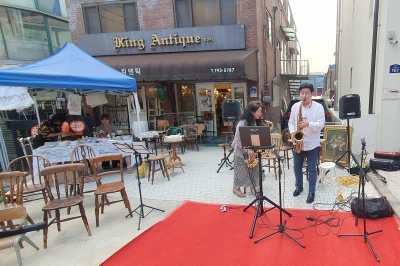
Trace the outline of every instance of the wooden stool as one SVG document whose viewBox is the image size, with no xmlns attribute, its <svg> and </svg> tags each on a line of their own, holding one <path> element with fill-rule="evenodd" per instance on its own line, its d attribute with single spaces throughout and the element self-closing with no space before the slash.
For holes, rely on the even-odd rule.
<svg viewBox="0 0 400 266">
<path fill-rule="evenodd" d="M 229 164 L 232 170 L 233 169 L 233 165 L 232 167 L 230 160 L 229 162 L 229 157 L 233 151 L 233 148 L 229 153 L 227 157 L 226 152 L 226 147 L 228 147 L 231 145 L 228 143 L 222 143 L 217 145 L 220 147 L 223 147 L 224 152 L 224 156 L 221 160 L 221 163 L 217 165 L 219 165 L 220 166 L 218 170 L 217 171 L 218 174 L 220 170 L 225 163 L 227 168 Z"/>
<path fill-rule="evenodd" d="M 153 185 L 154 177 L 154 173 L 160 170 L 161 170 L 162 173 L 164 177 L 167 176 L 169 182 L 170 180 L 166 167 L 164 163 L 164 156 L 160 155 L 156 156 L 152 156 L 148 158 L 149 167 L 148 168 L 148 182 L 150 179 L 150 171 L 152 174 L 152 183 Z M 156 163 L 158 163 L 159 167 L 160 168 L 156 168 Z"/>
<path fill-rule="evenodd" d="M 318 186 L 320 179 L 322 184 L 323 183 L 326 178 L 329 178 L 333 188 L 335 181 L 336 178 L 337 180 L 336 168 L 336 164 L 333 162 L 326 162 L 319 164 L 319 173 L 317 181 L 317 186 Z"/>
</svg>

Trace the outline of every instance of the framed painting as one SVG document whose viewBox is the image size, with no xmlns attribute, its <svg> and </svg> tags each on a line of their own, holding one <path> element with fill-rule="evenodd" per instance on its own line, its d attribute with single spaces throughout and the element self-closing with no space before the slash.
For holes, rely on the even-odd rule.
<svg viewBox="0 0 400 266">
<path fill-rule="evenodd" d="M 341 158 L 342 155 L 346 152 L 347 148 L 348 137 L 350 138 L 350 147 L 351 145 L 353 127 L 350 127 L 349 131 L 351 136 L 347 136 L 347 130 L 346 126 L 330 125 L 332 126 L 324 126 L 324 139 L 326 140 L 322 148 L 322 162 L 333 161 L 337 161 L 340 157 L 339 164 L 343 166 L 348 166 L 348 159 L 349 153 Z"/>
</svg>

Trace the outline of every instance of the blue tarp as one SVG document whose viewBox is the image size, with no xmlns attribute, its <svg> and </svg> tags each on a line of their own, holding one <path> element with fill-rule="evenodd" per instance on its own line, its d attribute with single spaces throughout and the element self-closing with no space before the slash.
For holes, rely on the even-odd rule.
<svg viewBox="0 0 400 266">
<path fill-rule="evenodd" d="M 130 91 L 136 91 L 136 79 L 126 75 L 112 68 L 100 61 L 87 54 L 72 43 L 67 43 L 53 55 L 40 61 L 14 68 L 0 69 L 0 86 L 18 86 L 36 88 L 65 88 L 89 90 Z"/>
</svg>

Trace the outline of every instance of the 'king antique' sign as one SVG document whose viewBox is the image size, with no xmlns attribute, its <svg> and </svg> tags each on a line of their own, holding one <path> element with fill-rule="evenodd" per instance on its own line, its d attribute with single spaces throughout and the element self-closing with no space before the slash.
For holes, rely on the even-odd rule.
<svg viewBox="0 0 400 266">
<path fill-rule="evenodd" d="M 79 47 L 87 53 L 93 56 L 132 54 L 164 53 L 177 52 L 205 51 L 245 49 L 245 40 L 244 25 L 229 25 L 206 27 L 177 28 L 154 30 L 111 33 L 93 34 L 79 35 L 78 38 Z"/>
</svg>

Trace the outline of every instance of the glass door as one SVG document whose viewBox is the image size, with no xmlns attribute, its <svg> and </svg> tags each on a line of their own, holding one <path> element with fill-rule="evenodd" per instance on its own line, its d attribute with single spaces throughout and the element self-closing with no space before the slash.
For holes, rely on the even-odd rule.
<svg viewBox="0 0 400 266">
<path fill-rule="evenodd" d="M 162 114 L 163 113 L 163 109 L 160 101 L 157 94 L 157 88 L 152 86 L 147 86 L 145 87 L 146 95 L 147 118 L 149 126 L 149 130 L 156 130 L 156 117 Z"/>
<path fill-rule="evenodd" d="M 233 87 L 232 94 L 232 99 L 235 99 L 240 101 L 241 105 L 241 109 L 243 112 L 244 107 L 247 106 L 246 88 L 246 84 L 244 83 L 232 83 L 232 89 Z"/>
<path fill-rule="evenodd" d="M 206 130 L 206 134 L 214 136 L 216 134 L 215 130 L 216 120 L 215 114 L 214 91 L 214 84 L 210 83 L 203 84 L 195 84 L 196 89 L 197 107 L 197 118 L 198 122 L 205 124 Z"/>
</svg>

